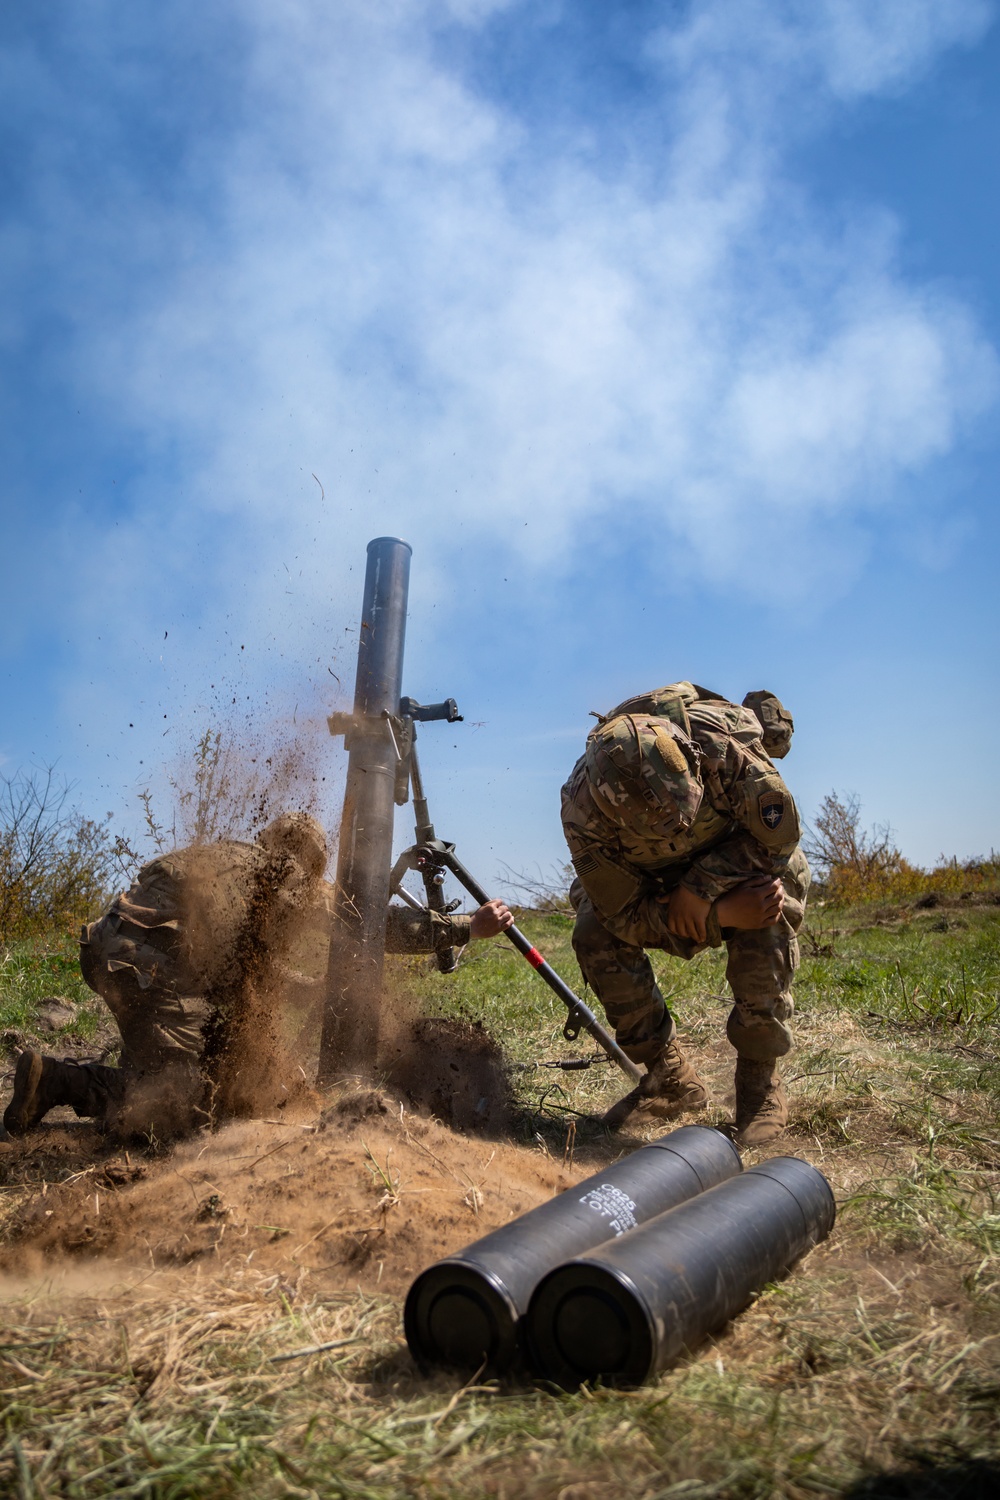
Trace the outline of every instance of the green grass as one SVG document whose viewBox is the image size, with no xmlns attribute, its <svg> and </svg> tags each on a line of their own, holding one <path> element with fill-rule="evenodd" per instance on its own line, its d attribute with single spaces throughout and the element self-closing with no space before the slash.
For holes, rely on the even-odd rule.
<svg viewBox="0 0 1000 1500">
<path fill-rule="evenodd" d="M 27 1036 L 34 1036 L 38 1003 L 44 998 L 58 996 L 71 1000 L 77 1008 L 74 1020 L 59 1032 L 63 1035 L 88 1040 L 94 1036 L 106 1011 L 84 982 L 79 969 L 78 946 L 74 940 L 67 936 L 21 942 L 0 950 L 0 1032 L 11 1031 Z"/>
<path fill-rule="evenodd" d="M 762 1500 L 846 1495 L 869 1475 L 925 1467 L 911 1494 L 957 1494 L 961 1477 L 987 1472 L 1000 1488 L 1000 908 L 957 904 L 925 913 L 907 907 L 816 910 L 809 919 L 797 988 L 796 1050 L 786 1062 L 793 1119 L 777 1150 L 805 1156 L 826 1171 L 840 1199 L 836 1233 L 787 1280 L 765 1291 L 721 1338 L 639 1392 L 584 1391 L 576 1395 L 490 1381 L 460 1392 L 446 1378 L 421 1379 L 401 1343 L 398 1303 L 357 1294 L 322 1299 L 247 1270 L 178 1284 L 170 1298 L 138 1288 L 124 1302 L 93 1295 L 55 1317 L 35 1289 L 12 1297 L 0 1346 L 6 1390 L 1 1399 L 0 1493 L 34 1497 L 224 1500 L 229 1496 L 458 1497 L 516 1500 Z M 423 1010 L 480 1019 L 509 1055 L 528 1130 L 558 1154 L 570 1119 L 602 1106 L 623 1091 L 620 1075 L 602 1063 L 581 1074 L 560 1074 L 537 1064 L 592 1049 L 562 1040 L 563 1009 L 507 943 L 471 948 L 455 977 L 440 977 L 422 960 L 397 960 L 390 972 Z M 724 957 L 712 953 L 687 966 L 665 959 L 657 967 L 682 1029 L 718 1100 L 711 1118 L 724 1119 L 733 1057 L 725 1041 Z M 524 915 L 523 927 L 571 984 L 579 984 L 566 917 Z M 39 976 L 58 973 L 37 955 L 18 995 L 73 991 Z M 359 1342 L 277 1364 L 271 1357 L 307 1345 L 356 1337 Z M 3 1005 L 12 1005 L 15 985 L 4 975 Z"/>
<path fill-rule="evenodd" d="M 3 1404 L 9 1494 L 157 1498 L 308 1495 L 357 1497 L 444 1496 L 653 1497 L 840 1495 L 887 1451 L 949 1463 L 996 1455 L 996 1385 L 980 1341 L 928 1323 L 922 1309 L 856 1299 L 848 1279 L 831 1273 L 820 1286 L 804 1276 L 767 1291 L 732 1334 L 697 1360 L 637 1392 L 584 1391 L 576 1395 L 487 1383 L 460 1392 L 442 1380 L 421 1381 L 399 1350 L 395 1307 L 363 1298 L 296 1308 L 265 1285 L 206 1286 L 200 1302 L 181 1298 L 172 1307 L 140 1305 L 127 1333 L 111 1318 L 47 1325 L 36 1320 L 8 1328 L 0 1352 L 18 1362 Z M 314 1343 L 352 1339 L 360 1344 L 276 1365 L 272 1357 Z M 888 1424 L 893 1444 L 870 1442 Z M 212 1319 L 221 1331 L 203 1336 Z"/>
</svg>

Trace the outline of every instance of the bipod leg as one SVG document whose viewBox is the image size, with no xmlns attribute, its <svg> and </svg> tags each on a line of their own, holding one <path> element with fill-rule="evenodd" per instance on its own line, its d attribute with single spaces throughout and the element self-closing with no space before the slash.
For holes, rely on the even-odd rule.
<svg viewBox="0 0 1000 1500">
<path fill-rule="evenodd" d="M 512 925 L 503 934 L 567 1007 L 568 1015 L 564 1034 L 573 1040 L 584 1028 L 634 1084 L 643 1076 L 638 1066 L 631 1061 L 589 1008 L 562 979 L 529 940 L 516 926 Z M 463 866 L 450 847 L 442 844 L 433 852 L 481 906 L 491 899 L 485 890 Z"/>
<path fill-rule="evenodd" d="M 390 875 L 390 896 L 397 896 L 414 909 L 447 915 L 449 909 L 443 895 L 442 886 L 444 865 L 434 852 L 425 846 L 414 846 L 403 851 L 397 859 Z M 434 929 L 434 951 L 439 970 L 444 973 L 453 972 L 457 966 L 457 952 L 447 941 L 444 927 Z M 411 869 L 421 874 L 427 899 L 425 906 L 402 887 L 402 877 Z"/>
<path fill-rule="evenodd" d="M 444 879 L 445 864 L 443 860 L 422 848 L 417 854 L 416 866 L 423 880 L 428 910 L 443 917 L 449 915 L 442 888 Z M 448 942 L 445 927 L 441 924 L 434 929 L 434 951 L 438 969 L 443 973 L 452 973 L 457 967 L 458 955 L 454 947 Z"/>
</svg>

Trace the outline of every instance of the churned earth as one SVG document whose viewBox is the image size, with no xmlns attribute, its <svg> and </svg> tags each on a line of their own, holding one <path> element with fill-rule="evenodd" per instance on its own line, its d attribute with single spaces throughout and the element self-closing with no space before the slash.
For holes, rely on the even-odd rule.
<svg viewBox="0 0 1000 1500">
<path fill-rule="evenodd" d="M 293 1278 L 305 1270 L 316 1293 L 360 1289 L 399 1293 L 424 1265 L 541 1201 L 573 1180 L 548 1154 L 499 1140 L 471 1137 L 414 1110 L 401 1093 L 361 1085 L 339 1089 L 330 1099 L 309 1093 L 268 1119 L 237 1121 L 178 1144 L 165 1155 L 153 1155 L 104 1144 L 92 1126 L 57 1119 L 23 1140 L 0 1143 L 4 1212 L 0 1268 L 8 1277 L 32 1277 L 66 1258 L 112 1261 L 149 1270 L 164 1267 L 249 1268 Z"/>
<path fill-rule="evenodd" d="M 569 1396 L 532 1384 L 420 1375 L 401 1338 L 401 1299 L 416 1272 L 629 1151 L 658 1130 L 640 1119 L 613 1137 L 590 1120 L 622 1090 L 610 1067 L 565 1074 L 547 1064 L 586 1050 L 561 1039 L 562 1014 L 509 947 L 483 944 L 450 980 L 408 960 L 393 970 L 418 1021 L 376 1081 L 291 1093 L 283 1107 L 200 1134 L 164 1152 L 114 1148 L 70 1115 L 22 1140 L 0 1143 L 0 1267 L 7 1325 L 0 1339 L 0 1494 L 226 1500 L 231 1496 L 494 1497 L 510 1500 L 680 1500 L 851 1497 L 988 1497 L 1000 1491 L 1000 1060 L 994 1034 L 1000 991 L 1000 912 L 966 906 L 943 911 L 911 905 L 814 914 L 798 989 L 797 1050 L 786 1069 L 793 1103 L 789 1130 L 769 1154 L 794 1153 L 824 1170 L 839 1200 L 834 1236 L 689 1359 L 636 1393 L 591 1389 Z M 722 1033 L 726 1005 L 721 954 L 687 967 L 657 964 L 688 1045 L 713 1088 L 708 1124 L 728 1118 L 733 1062 Z M 568 919 L 525 916 L 524 927 L 573 983 Z"/>
</svg>

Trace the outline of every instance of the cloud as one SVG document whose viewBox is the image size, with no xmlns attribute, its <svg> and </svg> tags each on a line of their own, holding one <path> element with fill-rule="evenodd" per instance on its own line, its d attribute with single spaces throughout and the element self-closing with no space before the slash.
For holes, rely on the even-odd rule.
<svg viewBox="0 0 1000 1500">
<path fill-rule="evenodd" d="M 901 89 L 933 65 L 945 48 L 978 42 L 994 15 L 988 0 L 877 0 L 747 0 L 737 7 L 720 0 L 695 0 L 683 21 L 658 29 L 646 44 L 649 55 L 661 63 L 677 85 L 686 90 L 694 80 L 702 90 L 713 81 L 726 96 L 729 106 L 740 113 L 742 126 L 756 136 L 795 95 L 798 108 L 811 113 L 828 102 L 853 103 L 863 97 Z"/>
<path fill-rule="evenodd" d="M 781 534 L 788 593 L 837 587 L 857 550 L 857 528 L 904 495 L 908 477 L 945 456 L 997 395 L 996 358 L 971 314 L 952 296 L 904 277 L 895 254 L 899 229 L 885 216 L 833 212 L 787 178 L 782 143 L 865 95 L 901 88 L 950 46 L 974 42 L 989 16 L 978 0 L 750 0 L 740 7 L 703 0 L 668 27 L 636 28 L 634 51 L 665 127 L 661 138 L 636 129 L 620 172 L 600 160 L 601 118 L 569 103 L 554 135 L 500 90 L 485 90 L 467 59 L 487 60 L 501 28 L 531 24 L 528 7 L 477 0 L 265 4 L 234 0 L 211 24 L 181 2 L 119 35 L 113 7 L 82 6 L 71 45 L 21 43 L 43 120 L 44 170 L 27 199 L 16 251 L 46 273 L 27 305 L 59 306 L 69 328 L 58 371 L 133 456 L 126 512 L 113 539 L 104 513 L 83 519 L 94 540 L 91 600 L 112 546 L 120 556 L 155 555 L 138 607 L 152 616 L 181 586 L 200 591 L 193 611 L 262 623 L 292 641 L 281 566 L 298 567 L 297 598 L 320 608 L 374 532 L 402 531 L 445 568 L 460 554 L 488 591 L 500 548 L 518 554 L 520 567 L 573 565 L 582 539 L 635 526 L 694 575 L 760 597 L 773 591 L 764 562 Z M 625 85 L 610 103 L 618 130 L 628 139 L 635 102 Z M 73 44 L 86 50 L 82 99 L 66 98 Z M 147 141 L 128 135 L 143 100 L 156 100 Z M 558 11 L 539 46 L 559 46 Z"/>
</svg>

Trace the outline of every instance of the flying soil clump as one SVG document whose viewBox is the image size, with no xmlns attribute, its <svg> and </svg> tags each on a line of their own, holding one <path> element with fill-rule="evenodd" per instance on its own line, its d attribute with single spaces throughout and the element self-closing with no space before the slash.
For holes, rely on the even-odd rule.
<svg viewBox="0 0 1000 1500">
<path fill-rule="evenodd" d="M 425 1110 L 456 1130 L 476 1134 L 493 1134 L 507 1130 L 514 1120 L 515 1102 L 503 1051 L 480 1022 L 440 1017 L 418 1017 L 405 1028 L 399 1039 L 388 1048 L 389 1081 L 417 1108 Z"/>
</svg>

